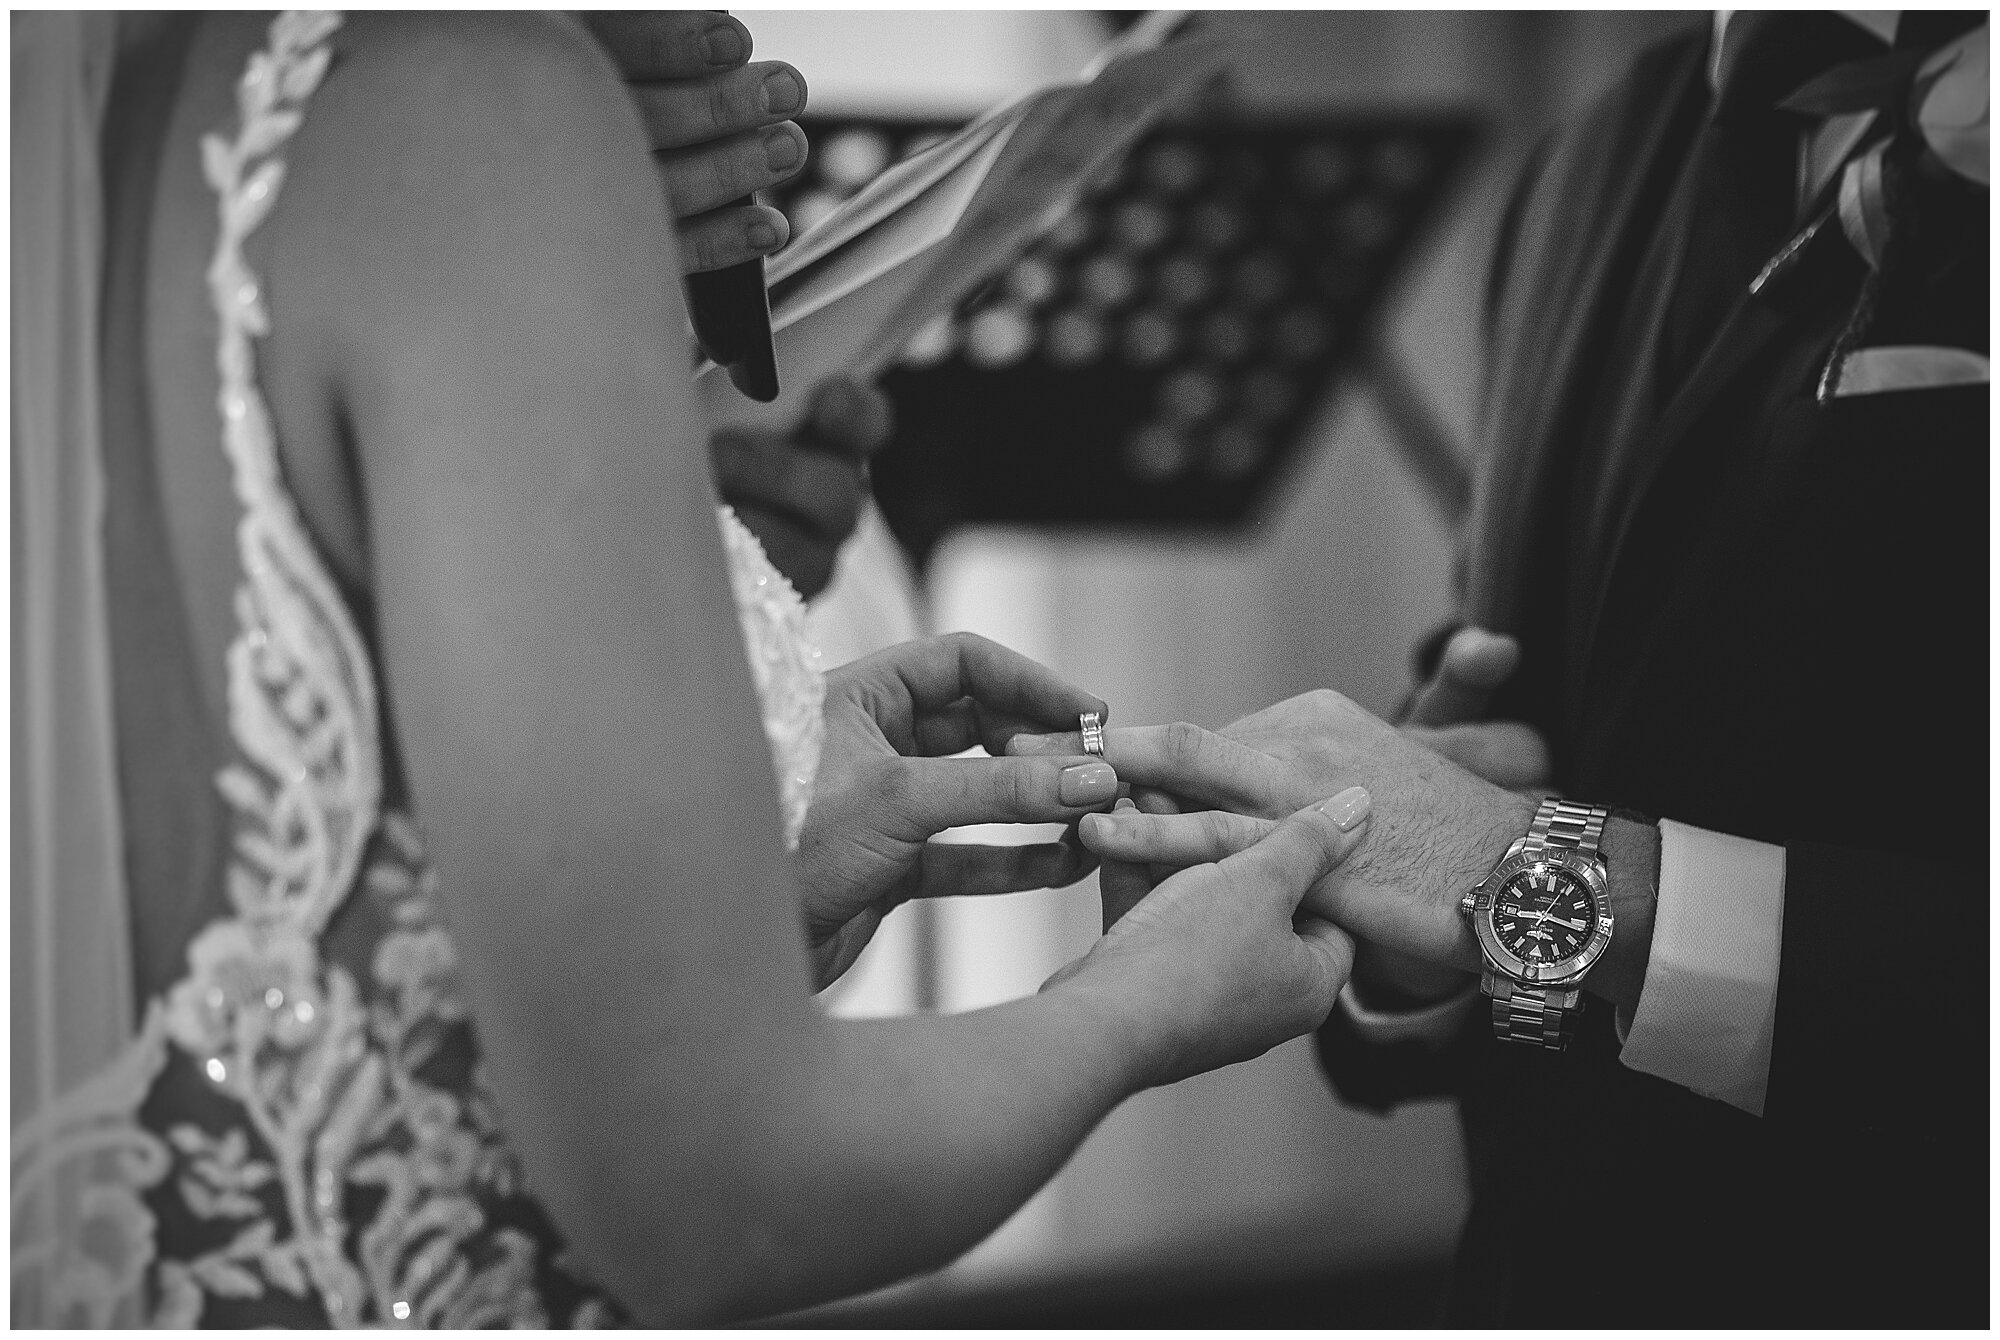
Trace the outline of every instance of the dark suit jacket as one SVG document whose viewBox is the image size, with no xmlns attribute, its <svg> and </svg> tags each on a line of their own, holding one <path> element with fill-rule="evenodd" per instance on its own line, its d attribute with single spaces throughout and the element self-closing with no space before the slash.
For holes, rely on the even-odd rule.
<svg viewBox="0 0 2000 1340">
<path fill-rule="evenodd" d="M 1367 1046 L 1335 1014 L 1319 1039 L 1328 1074 L 1347 1101 L 1377 1108 L 1421 1094 L 1457 1093 L 1462 1103 L 1474 1195 L 1450 1306 L 1454 1322 L 1520 1325 L 1985 1325 L 1987 1310 L 1987 572 L 1988 388 L 1904 391 L 1815 404 L 1815 379 L 1857 298 L 1865 270 L 1831 225 L 1788 275 L 1741 299 L 1678 392 L 1620 452 L 1626 481 L 1602 550 L 1578 563 L 1571 477 L 1586 431 L 1620 324 L 1650 309 L 1632 296 L 1636 273 L 1705 107 L 1704 39 L 1691 37 L 1651 50 L 1601 104 L 1539 153 L 1505 221 L 1490 294 L 1492 354 L 1482 470 L 1463 569 L 1463 617 L 1522 638 L 1524 665 L 1494 715 L 1529 720 L 1549 738 L 1564 793 L 1785 846 L 1786 873 L 1780 985 L 1767 1110 L 1761 1120 L 1620 1065 L 1608 1008 L 1599 1003 L 1567 1054 L 1493 1042 L 1482 1014 L 1446 1052 Z M 1986 193 L 1955 188 L 1932 215 L 1946 219 L 1888 269 L 1866 344 L 1987 345 Z"/>
</svg>

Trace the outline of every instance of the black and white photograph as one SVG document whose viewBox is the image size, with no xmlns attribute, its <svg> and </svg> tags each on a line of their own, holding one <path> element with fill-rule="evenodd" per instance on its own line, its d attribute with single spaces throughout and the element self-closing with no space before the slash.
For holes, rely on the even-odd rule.
<svg viewBox="0 0 2000 1340">
<path fill-rule="evenodd" d="M 10 1326 L 49 1328 L 1985 1330 L 1992 1323 L 1989 11 L 1058 8 L 10 11 Z"/>
</svg>

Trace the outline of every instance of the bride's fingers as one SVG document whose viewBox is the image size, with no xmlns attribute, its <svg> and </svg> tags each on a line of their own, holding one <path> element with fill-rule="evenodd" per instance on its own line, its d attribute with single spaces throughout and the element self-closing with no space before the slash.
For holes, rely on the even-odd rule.
<svg viewBox="0 0 2000 1340">
<path fill-rule="evenodd" d="M 938 757 L 961 752 L 982 744 L 982 733 L 978 714 L 970 699 L 962 699 L 940 707 L 928 709 L 920 708 L 913 717 L 912 730 L 916 755 Z"/>
<path fill-rule="evenodd" d="M 1114 802 L 1119 784 L 1117 773 L 1105 760 L 1087 757 L 1027 759 L 935 758 L 900 758 L 884 769 L 872 790 L 873 802 L 879 806 L 883 831 L 919 840 L 954 827 L 985 823 L 1069 822 Z"/>
<path fill-rule="evenodd" d="M 1096 711 L 1108 721 L 1109 709 L 1103 700 L 1080 689 L 1040 663 L 974 633 L 953 633 L 892 649 L 881 655 L 894 658 L 893 664 L 919 714 L 941 710 L 966 699 L 974 702 L 994 720 L 1018 719 L 1046 729 L 1075 723 L 1080 713 Z"/>
<path fill-rule="evenodd" d="M 1249 848 L 1278 826 L 1277 822 L 1213 809 L 1173 815 L 1146 814 L 1136 809 L 1120 808 L 1112 813 L 1085 815 L 1079 829 L 1084 845 L 1106 861 L 1146 863 L 1182 867 L 1221 860 Z"/>
<path fill-rule="evenodd" d="M 1294 810 L 1299 779 L 1284 762 L 1230 739 L 1187 722 L 1105 731 L 1105 759 L 1118 769 L 1121 779 L 1134 786 L 1155 787 L 1213 808 L 1278 815 Z M 1042 735 L 1020 734 L 1005 742 L 1006 753 L 1016 757 L 1081 753 L 1080 737 L 1075 731 Z"/>
<path fill-rule="evenodd" d="M 1000 711 L 969 697 L 938 708 L 918 711 L 912 722 L 917 754 L 934 757 L 957 753 L 976 746 L 983 747 L 993 756 L 1002 756 L 1007 740 L 1018 734 L 1046 730 L 1050 723 Z M 1080 744 L 1072 753 L 1081 754 Z"/>
<path fill-rule="evenodd" d="M 1096 857 L 1078 845 L 1060 842 L 1007 846 L 933 842 L 925 848 L 916 897 L 977 896 L 1066 887 L 1081 879 L 1097 867 Z"/>
<path fill-rule="evenodd" d="M 1323 968 L 1331 980 L 1343 984 L 1350 978 L 1357 946 L 1353 937 L 1334 923 L 1309 914 L 1303 914 L 1295 919 L 1295 930 L 1305 949 L 1320 960 Z"/>
</svg>

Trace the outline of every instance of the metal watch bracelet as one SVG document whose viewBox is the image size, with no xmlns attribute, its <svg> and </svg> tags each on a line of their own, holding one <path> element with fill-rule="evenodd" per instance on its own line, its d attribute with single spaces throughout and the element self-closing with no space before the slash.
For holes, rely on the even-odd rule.
<svg viewBox="0 0 2000 1340">
<path fill-rule="evenodd" d="M 1546 987 L 1520 982 L 1487 968 L 1483 974 L 1482 989 L 1491 999 L 1491 1016 L 1495 1036 L 1502 1040 L 1533 1044 L 1556 1050 L 1564 1049 L 1574 1034 L 1581 1003 L 1581 990 L 1577 987 Z M 1576 849 L 1596 856 L 1609 813 L 1604 808 L 1551 797 L 1543 801 L 1525 837 L 1524 855 L 1554 848 Z"/>
<path fill-rule="evenodd" d="M 1580 849 L 1593 856 L 1598 852 L 1609 811 L 1601 807 L 1550 797 L 1542 802 L 1528 830 L 1525 850 L 1535 851 L 1552 847 Z"/>
<path fill-rule="evenodd" d="M 1554 1050 L 1564 1049 L 1574 1035 L 1577 1018 L 1580 1014 L 1580 988 L 1548 988 L 1521 983 L 1487 969 L 1482 985 L 1490 1000 L 1494 1036 L 1502 1040 L 1535 1044 Z"/>
</svg>

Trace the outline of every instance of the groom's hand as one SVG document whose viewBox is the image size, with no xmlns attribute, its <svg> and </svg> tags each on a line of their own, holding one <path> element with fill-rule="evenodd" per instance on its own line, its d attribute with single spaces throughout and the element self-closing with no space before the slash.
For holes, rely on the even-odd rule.
<svg viewBox="0 0 2000 1340">
<path fill-rule="evenodd" d="M 1458 907 L 1460 897 L 1486 875 L 1512 841 L 1525 833 L 1537 806 L 1532 798 L 1481 779 L 1332 691 L 1319 691 L 1290 699 L 1214 733 L 1187 725 L 1107 731 L 1106 755 L 1126 782 L 1168 790 L 1185 803 L 1262 819 L 1277 818 L 1293 800 L 1360 784 L 1374 797 L 1369 835 L 1351 859 L 1318 884 L 1301 906 L 1388 950 L 1442 969 L 1475 972 L 1481 963 L 1475 940 Z M 1604 842 L 1618 927 L 1611 948 L 1585 982 L 1586 988 L 1623 1006 L 1636 1002 L 1649 955 L 1658 840 L 1654 827 L 1614 818 L 1606 826 Z M 1205 834 L 1219 853 L 1236 849 L 1256 828 L 1225 817 L 1123 812 L 1092 822 L 1083 839 L 1102 859 L 1132 862 L 1181 861 L 1201 854 Z M 1014 740 L 1011 751 L 1024 756 L 1065 747 L 1064 736 Z"/>
<path fill-rule="evenodd" d="M 1112 766 L 1081 751 L 1024 758 L 1001 757 L 1006 740 L 1024 731 L 1050 731 L 1106 706 L 1028 658 L 969 633 L 903 644 L 836 670 L 829 676 L 824 718 L 826 732 L 814 794 L 797 853 L 810 947 L 821 986 L 837 978 L 856 958 L 885 914 L 910 898 L 962 894 L 978 895 L 1068 885 L 1094 869 L 1095 860 L 1074 841 L 1007 846 L 928 842 L 947 828 L 984 823 L 1070 822 L 1113 803 L 1119 780 Z M 991 758 L 949 757 L 983 745 Z"/>
<path fill-rule="evenodd" d="M 1436 964 L 1472 971 L 1479 963 L 1476 945 L 1458 910 L 1458 897 L 1485 875 L 1512 839 L 1525 832 L 1535 806 L 1526 798 L 1482 780 L 1336 693 L 1318 690 L 1277 704 L 1214 733 L 1186 724 L 1107 731 L 1106 754 L 1126 783 L 1157 788 L 1178 798 L 1182 806 L 1274 820 L 1317 798 L 1359 784 L 1374 797 L 1369 835 L 1352 857 L 1308 895 L 1303 909 L 1336 922 L 1356 935 Z M 1121 812 L 1109 821 L 1093 820 L 1084 840 L 1103 859 L 1167 863 L 1198 854 L 1205 838 L 1222 852 L 1259 831 L 1224 817 Z M 1065 736 L 1014 740 L 1012 750 L 1023 756 L 1066 747 Z"/>
<path fill-rule="evenodd" d="M 1552 759 L 1543 737 L 1525 722 L 1486 719 L 1491 698 L 1518 670 L 1522 651 L 1515 637 L 1465 625 L 1451 635 L 1430 678 L 1415 692 L 1401 725 L 1407 735 L 1491 783 L 1540 798 L 1552 785 Z M 1357 954 L 1352 982 L 1366 1004 L 1395 1010 L 1443 998 L 1464 987 L 1466 974 L 1363 941 Z"/>
<path fill-rule="evenodd" d="M 1400 724 L 1424 727 L 1452 726 L 1484 719 L 1491 696 L 1512 676 L 1520 664 L 1521 650 L 1517 639 L 1470 625 L 1458 628 L 1449 639 L 1430 678 L 1417 689 Z"/>
<path fill-rule="evenodd" d="M 1422 744 L 1490 782 L 1515 790 L 1543 793 L 1551 784 L 1551 759 L 1545 740 L 1526 722 L 1487 720 L 1487 709 L 1492 696 L 1518 669 L 1521 653 L 1517 639 L 1468 625 L 1457 630 L 1449 639 L 1433 675 L 1414 694 L 1401 726 Z"/>
<path fill-rule="evenodd" d="M 776 251 L 789 239 L 789 224 L 775 207 L 730 203 L 788 180 L 804 166 L 808 148 L 803 131 L 791 121 L 807 104 L 806 84 L 796 69 L 783 61 L 750 62 L 752 36 L 740 21 L 720 11 L 599 11 L 579 16 L 625 78 L 642 116 L 680 243 L 684 268 L 690 272 L 718 269 Z"/>
</svg>

